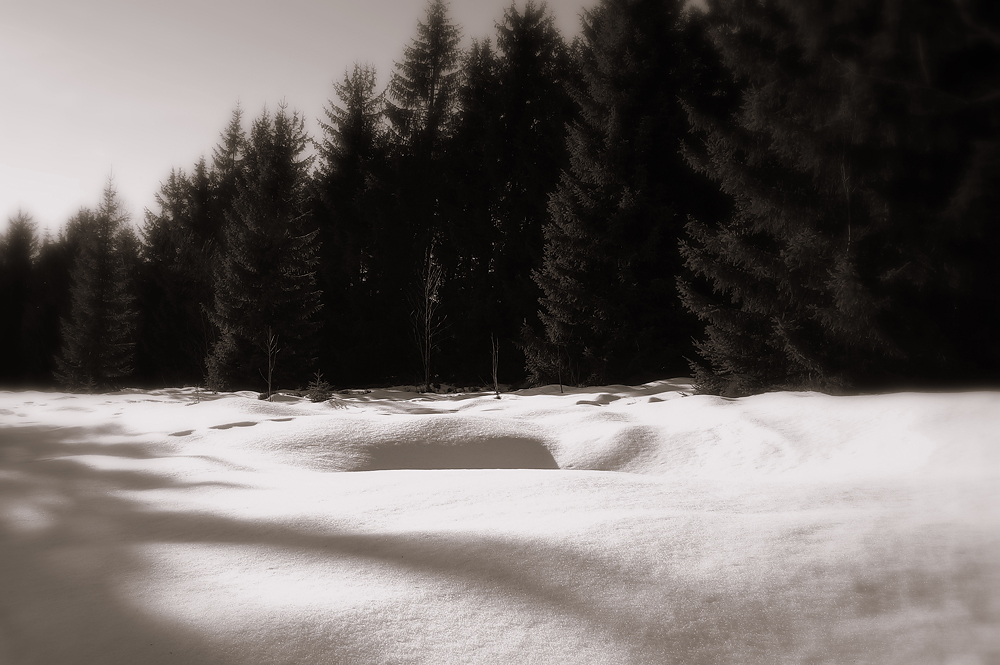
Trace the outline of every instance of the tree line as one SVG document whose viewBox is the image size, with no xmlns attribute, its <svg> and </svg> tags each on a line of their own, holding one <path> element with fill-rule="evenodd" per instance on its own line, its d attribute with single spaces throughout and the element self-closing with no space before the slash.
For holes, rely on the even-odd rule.
<svg viewBox="0 0 1000 665">
<path fill-rule="evenodd" d="M 582 16 L 582 35 L 567 44 L 543 4 L 508 7 L 492 38 L 476 39 L 467 50 L 442 0 L 433 0 L 383 89 L 373 68 L 356 64 L 335 83 L 316 138 L 306 135 L 304 116 L 282 104 L 249 120 L 238 106 L 209 157 L 170 173 L 136 233 L 110 181 L 96 209 L 82 209 L 56 237 L 38 238 L 28 214 L 12 217 L 0 245 L 2 382 L 92 390 L 121 385 L 205 385 L 217 389 L 299 388 L 321 376 L 339 386 L 403 383 L 487 385 L 494 371 L 506 383 L 630 383 L 692 373 L 702 391 L 737 395 L 776 389 L 870 390 L 896 386 L 995 381 L 1000 374 L 1000 273 L 994 261 L 1000 245 L 1000 10 L 969 0 L 914 0 L 904 8 L 892 0 L 709 0 L 706 12 L 673 0 L 602 0 Z"/>
</svg>

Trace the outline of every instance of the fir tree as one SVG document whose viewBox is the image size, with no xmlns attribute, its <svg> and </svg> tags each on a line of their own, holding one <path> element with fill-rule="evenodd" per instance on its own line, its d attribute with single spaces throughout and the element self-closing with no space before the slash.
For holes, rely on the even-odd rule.
<svg viewBox="0 0 1000 665">
<path fill-rule="evenodd" d="M 486 333 L 496 333 L 504 346 L 501 371 L 508 377 L 519 378 L 523 372 L 523 360 L 515 345 L 523 321 L 536 318 L 538 289 L 531 276 L 533 271 L 542 268 L 543 246 L 543 228 L 548 218 L 547 208 L 549 195 L 557 185 L 561 171 L 569 166 L 565 139 L 567 125 L 576 118 L 576 109 L 568 88 L 577 84 L 577 73 L 568 48 L 545 6 L 527 2 L 522 11 L 513 5 L 506 9 L 502 20 L 497 26 L 497 72 L 495 148 L 497 158 L 495 191 L 497 196 L 493 212 L 495 241 L 491 249 L 489 295 L 494 308 L 488 324 L 475 338 L 480 347 L 486 344 Z"/>
<path fill-rule="evenodd" d="M 324 247 L 324 270 L 341 272 L 343 281 L 355 286 L 370 270 L 372 258 L 373 214 L 374 202 L 371 195 L 382 175 L 386 144 L 384 121 L 384 95 L 376 92 L 377 79 L 375 70 L 370 67 L 357 65 L 334 87 L 339 103 L 331 102 L 325 110 L 327 122 L 319 121 L 324 136 L 318 146 L 319 166 L 315 178 L 316 197 L 318 201 L 317 218 Z M 327 273 L 326 279 L 331 285 L 340 280 Z"/>
<path fill-rule="evenodd" d="M 63 346 L 61 356 L 57 361 L 58 368 L 57 379 L 70 389 L 105 389 L 128 377 L 133 371 L 136 319 L 130 269 L 137 262 L 135 237 L 128 225 L 128 217 L 110 178 L 97 211 L 82 210 L 70 223 L 79 238 L 79 247 L 72 272 L 71 308 L 70 317 L 62 322 Z"/>
<path fill-rule="evenodd" d="M 319 164 L 313 182 L 314 218 L 321 244 L 319 281 L 323 294 L 323 342 L 320 353 L 321 365 L 339 381 L 358 382 L 369 380 L 373 370 L 380 371 L 382 367 L 371 367 L 369 361 L 383 341 L 384 331 L 373 330 L 373 320 L 379 317 L 373 302 L 380 290 L 381 261 L 394 257 L 375 250 L 386 215 L 387 135 L 384 92 L 378 92 L 376 71 L 368 66 L 357 65 L 334 85 L 337 101 L 331 101 L 325 110 L 326 121 L 320 121 L 323 137 L 317 144 Z"/>
<path fill-rule="evenodd" d="M 33 263 L 28 307 L 23 325 L 25 361 L 28 381 L 40 385 L 52 385 L 56 371 L 56 363 L 61 347 L 61 321 L 69 318 L 71 306 L 72 270 L 80 245 L 73 223 L 66 227 L 55 237 L 48 233 L 42 238 L 36 259 Z"/>
<path fill-rule="evenodd" d="M 499 57 L 489 39 L 475 40 L 463 60 L 454 135 L 448 140 L 442 180 L 448 187 L 442 212 L 444 221 L 435 251 L 435 258 L 449 278 L 442 286 L 441 299 L 454 311 L 461 311 L 461 316 L 452 316 L 447 345 L 448 353 L 440 358 L 439 368 L 447 374 L 475 379 L 485 371 L 482 360 L 483 338 L 505 321 L 500 305 L 501 292 L 496 275 L 495 251 L 501 246 L 498 219 L 504 176 L 500 161 L 502 146 L 500 123 L 502 112 L 500 105 Z M 505 331 L 500 334 L 507 341 L 511 336 Z"/>
<path fill-rule="evenodd" d="M 678 97 L 695 84 L 681 3 L 658 0 L 606 0 L 585 15 L 581 53 L 583 84 L 573 92 L 582 118 L 570 126 L 568 141 L 571 160 L 549 202 L 550 221 L 545 228 L 544 264 L 533 276 L 543 292 L 541 318 L 544 325 L 544 340 L 524 330 L 529 371 L 536 382 L 557 380 L 557 373 L 587 383 L 646 379 L 682 370 L 693 323 L 681 306 L 672 283 L 682 264 L 675 244 L 687 215 L 712 196 L 705 179 L 691 172 L 679 154 L 680 142 L 689 127 Z"/>
<path fill-rule="evenodd" d="M 708 365 L 695 368 L 702 389 L 742 394 L 771 388 L 802 387 L 841 389 L 881 386 L 897 381 L 937 378 L 978 365 L 1000 372 L 1000 355 L 983 311 L 996 310 L 997 273 L 982 254 L 968 254 L 971 247 L 998 240 L 982 204 L 995 198 L 995 187 L 982 189 L 980 178 L 997 179 L 996 168 L 980 169 L 981 157 L 996 147 L 999 42 L 991 38 L 998 17 L 972 16 L 972 6 L 921 0 L 899 14 L 893 3 L 742 1 L 713 6 L 714 34 L 725 62 L 743 89 L 733 113 L 692 105 L 689 114 L 701 140 L 688 146 L 691 163 L 715 179 L 734 202 L 733 213 L 717 222 L 691 221 L 683 252 L 696 280 L 681 282 L 685 303 L 708 324 L 699 348 Z"/>
<path fill-rule="evenodd" d="M 0 382 L 20 383 L 27 378 L 28 364 L 26 353 L 30 331 L 27 327 L 33 272 L 33 263 L 38 251 L 38 246 L 34 222 L 28 214 L 19 211 L 17 215 L 8 219 L 7 231 L 0 239 L 0 309 L 3 313 L 0 329 L 0 349 L 5 359 L 0 372 Z"/>
<path fill-rule="evenodd" d="M 308 142 L 302 117 L 281 107 L 273 117 L 266 111 L 254 121 L 245 149 L 242 180 L 238 184 L 238 194 L 227 217 L 226 239 L 216 278 L 214 318 L 221 334 L 208 361 L 209 382 L 215 389 L 261 385 L 262 372 L 272 369 L 274 339 L 282 351 L 273 377 L 280 384 L 303 383 L 313 362 L 312 336 L 318 327 L 315 317 L 320 307 L 320 293 L 316 287 L 317 231 L 308 231 L 306 201 L 308 174 L 311 158 L 302 156 Z"/>
<path fill-rule="evenodd" d="M 458 27 L 451 23 L 444 0 L 430 0 L 425 21 L 418 21 L 417 36 L 405 50 L 403 61 L 397 64 L 391 78 L 387 112 L 401 143 L 412 147 L 413 151 L 433 153 L 439 148 L 442 140 L 449 135 L 454 114 L 459 75 L 461 33 Z"/>
<path fill-rule="evenodd" d="M 460 72 L 460 29 L 452 23 L 443 0 L 432 0 L 428 6 L 425 20 L 418 22 L 416 36 L 405 50 L 403 61 L 397 62 L 389 84 L 386 114 L 392 127 L 391 166 L 385 184 L 391 208 L 376 218 L 374 253 L 377 262 L 372 272 L 378 280 L 375 302 L 378 314 L 376 327 L 393 338 L 385 340 L 380 355 L 385 359 L 392 358 L 397 373 L 401 365 L 417 366 L 406 331 L 409 327 L 409 293 L 427 252 L 439 246 L 444 235 L 453 184 L 449 181 L 446 163 L 447 146 L 454 132 Z"/>
<path fill-rule="evenodd" d="M 461 185 L 453 188 L 450 215 L 444 234 L 441 250 L 443 260 L 456 279 L 481 284 L 491 266 L 493 249 L 498 242 L 495 220 L 502 182 L 500 155 L 499 59 L 491 40 L 474 40 L 463 61 L 461 83 L 458 92 L 458 107 L 454 135 L 449 143 L 448 169 L 450 181 Z"/>
<path fill-rule="evenodd" d="M 140 311 L 141 335 L 137 352 L 137 373 L 146 380 L 163 385 L 201 383 L 204 373 L 204 360 L 213 345 L 213 331 L 207 315 L 213 305 L 211 259 L 215 248 L 213 231 L 209 229 L 209 183 L 204 160 L 200 160 L 192 177 L 174 169 L 155 197 L 159 209 L 156 213 L 147 209 L 143 235 L 143 262 L 140 281 L 141 303 Z"/>
<path fill-rule="evenodd" d="M 231 116 L 230 121 L 222 133 L 220 143 L 213 148 L 212 163 L 210 174 L 211 187 L 205 226 L 200 234 L 217 251 L 224 248 L 228 216 L 240 189 L 244 174 L 244 161 L 247 142 L 247 137 L 243 125 L 243 110 L 238 103 Z"/>
<path fill-rule="evenodd" d="M 522 320 L 535 317 L 538 290 L 531 278 L 531 270 L 540 267 L 548 195 L 566 164 L 565 127 L 576 111 L 566 87 L 577 75 L 570 53 L 546 8 L 529 2 L 522 10 L 512 6 L 506 9 L 497 29 L 495 50 L 491 41 L 475 42 L 465 59 L 454 133 L 448 143 L 444 181 L 448 188 L 440 214 L 443 222 L 434 253 L 449 278 L 442 286 L 443 306 L 462 312 L 462 317 L 452 317 L 447 347 L 451 353 L 441 359 L 441 368 L 475 379 L 491 372 L 481 350 L 489 347 L 491 334 L 501 346 L 499 371 L 508 381 L 519 381 L 525 366 L 516 344 Z"/>
</svg>

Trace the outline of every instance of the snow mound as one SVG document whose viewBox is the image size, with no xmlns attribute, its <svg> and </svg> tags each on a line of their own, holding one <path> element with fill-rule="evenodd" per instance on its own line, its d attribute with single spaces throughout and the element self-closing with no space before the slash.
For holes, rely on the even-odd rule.
<svg viewBox="0 0 1000 665">
<path fill-rule="evenodd" d="M 668 477 L 806 479 L 831 481 L 913 475 L 979 475 L 1000 469 L 1000 392 L 937 394 L 905 393 L 840 398 L 816 393 L 773 393 L 738 399 L 693 395 L 687 379 L 641 385 L 574 389 L 551 386 L 505 394 L 499 400 L 489 393 L 425 395 L 391 389 L 336 396 L 325 404 L 283 394 L 278 401 L 262 401 L 254 393 L 206 394 L 190 389 L 87 396 L 38 393 L 27 409 L 45 408 L 47 423 L 102 426 L 108 434 L 155 439 L 179 451 L 195 445 L 206 450 L 251 452 L 283 464 L 327 471 L 462 469 L 551 469 L 615 471 Z"/>
<path fill-rule="evenodd" d="M 320 405 L 288 394 L 268 403 L 252 393 L 214 394 L 191 388 L 95 395 L 0 391 L 0 663 L 14 665 L 173 663 L 240 665 L 354 663 L 590 665 L 833 663 L 995 663 L 1000 648 L 1000 392 L 833 397 L 814 393 L 775 393 L 737 399 L 693 395 L 688 380 L 578 390 L 555 386 L 503 394 L 422 395 L 395 389 L 340 395 Z"/>
</svg>

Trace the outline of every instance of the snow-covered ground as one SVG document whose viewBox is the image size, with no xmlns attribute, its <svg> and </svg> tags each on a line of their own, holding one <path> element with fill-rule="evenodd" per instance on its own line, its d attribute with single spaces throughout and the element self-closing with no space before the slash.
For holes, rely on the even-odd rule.
<svg viewBox="0 0 1000 665">
<path fill-rule="evenodd" d="M 283 663 L 529 663 L 550 664 L 843 663 L 989 665 L 1000 663 L 1000 392 L 833 397 L 812 393 L 775 393 L 740 399 L 691 395 L 685 380 L 560 392 L 554 387 L 502 395 L 424 396 L 389 389 L 315 404 L 286 396 L 267 404 L 248 394 L 206 394 L 190 389 L 87 395 L 0 391 L 0 664 Z"/>
</svg>

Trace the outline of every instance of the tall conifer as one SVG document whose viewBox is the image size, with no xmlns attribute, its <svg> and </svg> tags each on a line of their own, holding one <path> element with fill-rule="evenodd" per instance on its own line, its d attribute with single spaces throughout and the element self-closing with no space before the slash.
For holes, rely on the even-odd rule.
<svg viewBox="0 0 1000 665">
<path fill-rule="evenodd" d="M 461 35 L 459 28 L 452 23 L 443 0 L 430 0 L 425 20 L 418 22 L 416 38 L 405 48 L 403 61 L 397 63 L 390 80 L 388 113 L 401 143 L 411 146 L 415 151 L 435 153 L 444 137 L 450 134 L 454 114 L 459 78 L 460 53 L 459 46 Z"/>
<path fill-rule="evenodd" d="M 377 219 L 374 254 L 379 262 L 374 273 L 379 280 L 377 295 L 379 327 L 386 335 L 382 358 L 394 358 L 395 372 L 419 368 L 417 356 L 407 333 L 411 320 L 410 293 L 419 276 L 429 251 L 435 262 L 447 222 L 451 191 L 445 159 L 448 142 L 454 133 L 460 72 L 460 29 L 452 21 L 443 0 L 430 0 L 424 20 L 418 22 L 416 36 L 405 49 L 402 61 L 396 63 L 389 85 L 386 112 L 392 128 L 391 169 L 386 183 L 391 209 Z"/>
<path fill-rule="evenodd" d="M 637 380 L 684 370 L 683 356 L 694 328 L 675 293 L 672 280 L 682 265 L 675 246 L 686 216 L 712 197 L 705 179 L 691 172 L 679 154 L 681 140 L 689 128 L 679 99 L 697 75 L 688 52 L 681 3 L 658 0 L 606 0 L 584 16 L 582 63 L 583 84 L 573 92 L 582 117 L 569 128 L 570 161 L 549 201 L 550 220 L 545 229 L 544 264 L 534 275 L 543 292 L 541 318 L 544 325 L 544 340 L 525 330 L 529 369 L 535 382 L 561 380 L 592 382 Z"/>
<path fill-rule="evenodd" d="M 79 249 L 73 265 L 70 316 L 61 323 L 63 345 L 56 376 L 62 384 L 72 389 L 104 389 L 113 386 L 131 374 L 133 369 L 136 323 L 131 269 L 136 263 L 137 242 L 128 225 L 128 216 L 110 178 L 96 212 L 83 209 L 71 223 L 79 239 Z"/>
<path fill-rule="evenodd" d="M 382 356 L 380 349 L 386 331 L 376 327 L 380 315 L 376 301 L 380 293 L 383 262 L 395 258 L 391 253 L 376 252 L 376 241 L 383 241 L 380 231 L 385 225 L 388 194 L 386 187 L 388 148 L 384 92 L 377 91 L 377 76 L 374 67 L 356 64 L 334 87 L 336 97 L 324 110 L 325 120 L 321 120 L 322 137 L 318 144 L 318 167 L 313 181 L 314 217 L 321 244 L 319 279 L 323 294 L 323 343 L 320 350 L 321 363 L 328 377 L 337 382 L 358 383 L 369 381 L 385 368 L 372 361 Z"/>
<path fill-rule="evenodd" d="M 997 21 L 963 3 L 911 2 L 902 13 L 897 2 L 820 2 L 741 0 L 713 6 L 714 31 L 722 56 L 743 89 L 736 110 L 721 114 L 693 104 L 690 115 L 700 140 L 688 146 L 691 163 L 714 178 L 735 203 L 732 215 L 690 222 L 684 254 L 696 280 L 681 282 L 685 303 L 708 324 L 699 350 L 708 364 L 696 369 L 702 388 L 739 394 L 780 387 L 856 388 L 909 380 L 945 379 L 949 371 L 981 365 L 1000 371 L 999 348 L 982 334 L 991 327 L 980 312 L 997 309 L 997 272 L 971 247 L 997 241 L 998 233 L 981 206 L 997 190 L 966 186 L 984 176 L 997 183 L 997 169 L 979 170 L 980 156 L 995 149 L 1000 107 L 1000 42 L 989 37 Z M 960 199 L 967 214 L 953 214 Z"/>
<path fill-rule="evenodd" d="M 501 372 L 511 379 L 520 379 L 523 374 L 523 358 L 515 344 L 523 321 L 536 322 L 538 289 L 532 278 L 532 271 L 542 268 L 543 228 L 548 218 L 547 208 L 549 195 L 557 185 L 561 171 L 569 166 L 566 142 L 567 126 L 576 116 L 576 109 L 568 89 L 577 84 L 577 72 L 569 50 L 545 5 L 527 2 L 521 11 L 512 3 L 497 26 L 497 56 L 496 127 L 493 139 L 496 143 L 494 242 L 490 256 L 490 297 L 493 310 L 487 330 L 480 330 L 476 340 L 483 349 L 489 343 L 488 334 L 495 334 L 501 343 Z"/>
<path fill-rule="evenodd" d="M 215 232 L 211 229 L 209 201 L 211 194 L 204 159 L 201 159 L 190 177 L 181 170 L 173 170 L 156 195 L 157 211 L 147 210 L 143 234 L 143 263 L 141 273 L 141 336 L 137 352 L 137 372 L 146 382 L 170 385 L 200 383 L 204 376 L 204 361 L 215 339 L 208 315 L 214 304 L 211 263 L 215 250 Z"/>
<path fill-rule="evenodd" d="M 26 354 L 30 332 L 26 325 L 29 312 L 34 260 L 37 254 L 38 246 L 34 222 L 28 214 L 19 211 L 17 215 L 8 219 L 7 231 L 0 239 L 0 310 L 2 317 L 0 324 L 0 351 L 5 359 L 0 374 L 0 381 L 18 383 L 26 379 L 29 369 Z"/>
<path fill-rule="evenodd" d="M 316 315 L 320 307 L 320 293 L 316 285 L 317 231 L 308 231 L 307 186 L 311 157 L 303 156 L 308 141 L 301 116 L 281 106 L 273 117 L 266 111 L 254 121 L 245 149 L 243 176 L 238 183 L 236 199 L 228 212 L 225 243 L 216 277 L 214 318 L 221 334 L 208 361 L 209 383 L 216 388 L 261 386 L 268 368 L 271 342 L 276 339 L 280 354 L 274 376 L 279 385 L 304 385 L 314 360 L 313 336 L 318 326 Z"/>
</svg>

